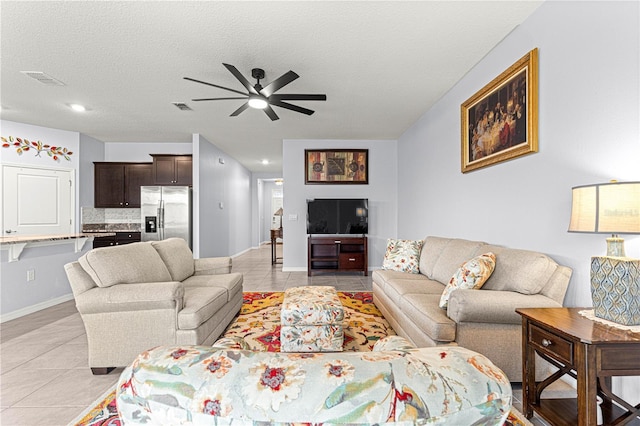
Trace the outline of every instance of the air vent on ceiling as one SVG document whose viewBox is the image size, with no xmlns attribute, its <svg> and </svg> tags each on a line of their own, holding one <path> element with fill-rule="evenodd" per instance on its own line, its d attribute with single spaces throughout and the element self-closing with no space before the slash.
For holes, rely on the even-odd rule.
<svg viewBox="0 0 640 426">
<path fill-rule="evenodd" d="M 65 86 L 65 83 L 52 77 L 48 75 L 43 72 L 33 71 L 20 71 L 25 75 L 34 79 L 46 85 L 61 86 Z"/>
<path fill-rule="evenodd" d="M 179 109 L 183 111 L 191 111 L 192 109 L 186 103 L 182 102 L 172 102 L 172 104 L 176 106 Z"/>
</svg>

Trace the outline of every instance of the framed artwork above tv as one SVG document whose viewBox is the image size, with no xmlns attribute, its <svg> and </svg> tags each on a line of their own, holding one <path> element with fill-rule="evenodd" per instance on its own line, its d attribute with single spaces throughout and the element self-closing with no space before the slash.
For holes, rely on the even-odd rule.
<svg viewBox="0 0 640 426">
<path fill-rule="evenodd" d="M 368 149 L 343 149 L 313 150 L 307 149 L 305 152 L 305 184 L 368 184 Z"/>
</svg>

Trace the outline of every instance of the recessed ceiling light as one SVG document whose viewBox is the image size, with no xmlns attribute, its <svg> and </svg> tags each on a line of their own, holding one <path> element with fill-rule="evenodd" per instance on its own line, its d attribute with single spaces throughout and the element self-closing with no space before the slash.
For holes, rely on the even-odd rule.
<svg viewBox="0 0 640 426">
<path fill-rule="evenodd" d="M 82 105 L 78 104 L 71 104 L 70 107 L 75 111 L 79 112 L 83 112 L 87 109 Z"/>
<path fill-rule="evenodd" d="M 260 162 L 264 165 L 268 165 L 269 164 L 269 160 L 265 159 L 264 159 Z"/>
</svg>

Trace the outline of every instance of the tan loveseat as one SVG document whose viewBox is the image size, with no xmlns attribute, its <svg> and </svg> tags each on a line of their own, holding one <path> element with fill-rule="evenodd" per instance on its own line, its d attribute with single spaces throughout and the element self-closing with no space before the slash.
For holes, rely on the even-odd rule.
<svg viewBox="0 0 640 426">
<path fill-rule="evenodd" d="M 161 345 L 212 345 L 238 312 L 242 303 L 242 274 L 231 272 L 231 257 L 195 259 L 186 242 L 178 237 L 162 241 L 133 243 L 126 245 L 93 249 L 74 262 L 64 265 L 72 289 L 78 310 L 84 323 L 88 340 L 88 362 L 94 374 L 106 374 L 114 368 L 129 365 L 140 352 Z"/>
<path fill-rule="evenodd" d="M 419 274 L 386 270 L 377 270 L 372 273 L 374 302 L 398 334 L 407 338 L 418 347 L 453 344 L 459 345 L 483 354 L 504 371 L 512 382 L 522 382 L 521 319 L 514 309 L 525 307 L 561 307 L 572 272 L 570 268 L 561 266 L 544 254 L 492 245 L 482 242 L 429 236 L 425 239 L 419 258 Z M 456 271 L 464 262 L 489 251 L 496 255 L 495 271 L 480 290 L 459 289 L 450 294 L 447 310 L 439 307 L 440 298 L 445 286 Z"/>
</svg>

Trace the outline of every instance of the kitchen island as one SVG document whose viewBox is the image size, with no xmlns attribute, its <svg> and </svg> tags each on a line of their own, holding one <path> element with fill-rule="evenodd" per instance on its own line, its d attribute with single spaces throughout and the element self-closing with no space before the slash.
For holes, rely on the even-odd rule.
<svg viewBox="0 0 640 426">
<path fill-rule="evenodd" d="M 0 249 L 8 249 L 8 262 L 13 262 L 18 260 L 22 252 L 26 247 L 33 246 L 41 246 L 51 242 L 58 242 L 66 240 L 74 240 L 75 244 L 75 251 L 80 252 L 87 241 L 91 241 L 95 238 L 115 236 L 115 233 L 111 232 L 89 233 L 84 233 L 58 234 L 30 235 L 15 235 L 0 237 Z"/>
</svg>

